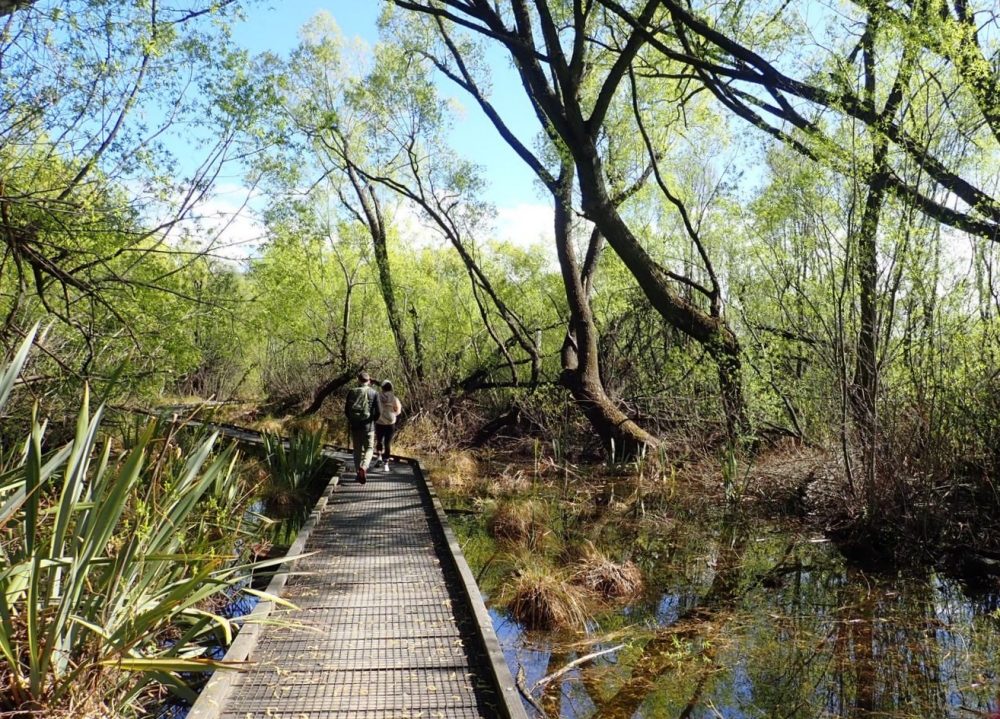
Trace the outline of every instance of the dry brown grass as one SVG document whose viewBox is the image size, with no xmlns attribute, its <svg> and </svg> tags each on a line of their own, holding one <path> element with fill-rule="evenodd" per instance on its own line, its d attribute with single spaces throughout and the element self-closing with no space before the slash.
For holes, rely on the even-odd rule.
<svg viewBox="0 0 1000 719">
<path fill-rule="evenodd" d="M 847 495 L 846 480 L 842 454 L 834 450 L 821 448 L 785 446 L 773 449 L 758 456 L 750 469 L 749 497 L 766 507 L 786 513 L 801 514 L 810 511 L 843 504 L 843 497 Z"/>
<path fill-rule="evenodd" d="M 605 599 L 626 599 L 636 596 L 643 588 L 642 574 L 638 567 L 630 560 L 615 562 L 591 544 L 577 567 L 576 581 Z"/>
<path fill-rule="evenodd" d="M 523 542 L 532 547 L 540 547 L 549 532 L 548 527 L 548 508 L 543 502 L 533 499 L 520 500 L 511 499 L 498 501 L 487 523 L 488 530 L 495 539 L 512 543 L 519 543 Z"/>
<path fill-rule="evenodd" d="M 284 421 L 270 416 L 266 416 L 254 422 L 251 426 L 252 429 L 262 433 L 279 434 L 283 434 L 285 425 Z"/>
<path fill-rule="evenodd" d="M 426 457 L 425 464 L 430 472 L 436 486 L 459 492 L 470 489 L 478 482 L 479 470 L 478 464 L 473 454 L 467 451 L 452 451 L 448 452 L 432 453 Z M 394 443 L 394 454 L 396 448 Z"/>
<path fill-rule="evenodd" d="M 326 422 L 323 418 L 316 415 L 306 416 L 308 417 L 295 418 L 284 423 L 285 428 L 287 432 L 300 431 L 313 434 L 326 428 Z"/>
<path fill-rule="evenodd" d="M 572 578 L 567 572 L 536 561 L 528 560 L 519 562 L 512 579 L 504 584 L 500 594 L 500 601 L 508 610 L 514 619 L 529 629 L 546 629 L 563 628 L 584 629 L 590 617 L 587 607 L 587 596 L 583 588 L 573 583 Z"/>
<path fill-rule="evenodd" d="M 421 413 L 407 418 L 398 431 L 398 435 L 400 442 L 413 449 L 416 454 L 430 457 L 440 453 L 449 453 L 454 447 L 457 439 L 463 436 L 460 432 L 450 432 L 445 429 L 429 415 Z"/>
<path fill-rule="evenodd" d="M 526 493 L 532 488 L 532 481 L 527 471 L 514 465 L 507 464 L 499 475 L 488 478 L 485 490 L 488 496 L 496 498 L 509 497 Z"/>
</svg>

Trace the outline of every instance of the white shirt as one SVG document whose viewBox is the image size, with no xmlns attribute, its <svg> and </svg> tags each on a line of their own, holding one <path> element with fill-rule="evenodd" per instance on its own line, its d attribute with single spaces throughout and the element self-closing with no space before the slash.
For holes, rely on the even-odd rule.
<svg viewBox="0 0 1000 719">
<path fill-rule="evenodd" d="M 402 409 L 401 404 L 399 400 L 392 391 L 379 393 L 380 416 L 376 424 L 389 425 L 395 424 L 397 418 Z"/>
</svg>

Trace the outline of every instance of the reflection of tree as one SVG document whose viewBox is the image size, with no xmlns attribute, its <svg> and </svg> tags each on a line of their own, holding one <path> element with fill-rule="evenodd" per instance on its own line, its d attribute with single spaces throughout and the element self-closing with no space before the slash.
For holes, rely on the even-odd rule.
<svg viewBox="0 0 1000 719">
<path fill-rule="evenodd" d="M 957 707 L 988 713 L 995 700 L 987 678 L 996 670 L 998 636 L 990 618 L 977 615 L 977 608 L 925 577 L 889 578 L 846 566 L 831 547 L 782 539 L 780 545 L 746 541 L 738 528 L 726 529 L 715 553 L 716 571 L 698 602 L 680 610 L 678 619 L 659 631 L 643 646 L 620 654 L 616 667 L 589 665 L 581 670 L 579 686 L 595 707 L 587 716 L 605 719 L 638 716 L 685 718 L 709 716 L 707 702 L 714 702 L 721 715 L 791 719 L 958 716 Z M 671 539 L 682 548 L 676 561 L 689 569 L 695 564 L 682 558 L 700 555 L 704 549 L 681 533 Z M 544 708 L 553 716 L 572 712 L 566 694 L 551 692 Z M 629 613 L 629 620 L 652 621 L 656 617 L 655 604 Z M 569 657 L 550 657 L 550 666 L 563 665 Z"/>
<path fill-rule="evenodd" d="M 947 699 L 941 670 L 955 661 L 949 648 L 943 651 L 938 642 L 942 625 L 936 615 L 934 591 L 927 581 L 911 581 L 883 588 L 858 570 L 848 569 L 845 578 L 837 625 L 835 679 L 839 692 L 837 707 L 849 717 L 866 717 L 917 707 L 921 716 L 946 716 Z"/>
<path fill-rule="evenodd" d="M 709 658 L 697 669 L 695 685 L 679 715 L 683 718 L 690 716 L 699 701 L 708 676 L 717 669 L 710 654 L 712 641 L 731 616 L 728 611 L 740 598 L 742 560 L 746 542 L 746 535 L 742 528 L 732 524 L 725 524 L 721 533 L 716 559 L 716 571 L 710 587 L 697 605 L 681 613 L 675 622 L 661 630 L 644 646 L 641 657 L 634 663 L 629 679 L 610 697 L 594 700 L 598 710 L 591 716 L 603 719 L 627 719 L 637 712 L 653 691 L 657 683 L 667 670 L 676 665 L 676 654 L 678 643 L 692 643 L 701 638 L 703 650 L 694 656 Z"/>
<path fill-rule="evenodd" d="M 833 587 L 828 586 L 830 573 L 823 570 L 817 572 L 815 562 L 809 562 L 803 555 L 801 544 L 787 548 L 783 562 L 766 576 L 761 585 L 762 592 L 749 600 L 749 623 L 739 640 L 739 656 L 733 663 L 745 666 L 748 703 L 763 715 L 778 717 L 794 717 L 813 714 L 812 707 L 817 689 L 828 675 L 831 658 L 827 648 L 832 641 L 831 631 L 824 635 L 822 625 L 817 630 L 817 615 L 821 614 Z"/>
<path fill-rule="evenodd" d="M 908 580 L 886 585 L 854 568 L 818 570 L 799 563 L 799 571 L 757 606 L 751 625 L 739 644 L 750 690 L 747 700 L 753 710 L 766 716 L 795 717 L 842 716 L 859 718 L 896 715 L 905 710 L 907 716 L 948 716 L 946 687 L 957 683 L 949 674 L 957 659 L 952 635 L 940 632 L 943 626 L 936 614 L 936 594 L 929 582 Z M 947 647 L 939 643 L 946 636 Z"/>
<path fill-rule="evenodd" d="M 561 717 L 562 697 L 562 681 L 556 681 L 548 685 L 542 696 L 541 703 L 547 715 L 551 717 Z M 549 661 L 544 676 L 549 676 L 570 662 L 569 653 L 554 646 L 549 655 Z"/>
</svg>

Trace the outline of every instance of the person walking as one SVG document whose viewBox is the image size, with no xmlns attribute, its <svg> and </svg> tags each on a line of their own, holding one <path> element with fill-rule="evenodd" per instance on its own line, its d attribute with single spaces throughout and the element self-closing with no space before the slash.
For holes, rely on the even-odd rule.
<svg viewBox="0 0 1000 719">
<path fill-rule="evenodd" d="M 371 377 L 367 372 L 361 371 L 358 377 L 359 385 L 348 391 L 345 404 L 345 412 L 351 433 L 354 464 L 359 482 L 365 485 L 367 471 L 373 452 L 375 432 L 374 423 L 380 418 L 379 392 L 372 386 Z"/>
<path fill-rule="evenodd" d="M 402 406 L 400 401 L 394 393 L 391 381 L 385 380 L 381 386 L 381 390 L 378 394 L 378 400 L 380 408 L 380 415 L 375 425 L 376 449 L 376 468 L 381 464 L 386 472 L 390 471 L 391 443 L 396 427 L 397 418 L 402 411 Z"/>
</svg>

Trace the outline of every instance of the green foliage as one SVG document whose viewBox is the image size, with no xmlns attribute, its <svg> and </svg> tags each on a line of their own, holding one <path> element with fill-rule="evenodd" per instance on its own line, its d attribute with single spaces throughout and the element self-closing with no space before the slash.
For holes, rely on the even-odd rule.
<svg viewBox="0 0 1000 719">
<path fill-rule="evenodd" d="M 218 486 L 232 481 L 233 448 L 211 458 L 216 434 L 202 441 L 182 464 L 151 460 L 157 440 L 157 423 L 149 422 L 128 451 L 116 457 L 110 440 L 98 439 L 103 406 L 91 414 L 85 389 L 72 442 L 46 450 L 45 425 L 34 415 L 22 454 L 5 456 L 0 471 L 0 526 L 6 530 L 0 546 L 0 646 L 6 690 L 0 704 L 6 712 L 78 702 L 81 686 L 97 688 L 90 700 L 124 711 L 153 680 L 186 699 L 194 695 L 179 673 L 210 670 L 220 664 L 204 657 L 199 640 L 216 631 L 231 637 L 230 621 L 205 609 L 209 600 L 231 586 L 248 568 L 228 566 L 231 558 L 204 535 L 198 517 L 199 500 Z M 0 371 L 0 411 L 4 407 L 35 335 L 31 333 L 13 360 Z"/>
<path fill-rule="evenodd" d="M 221 356 L 219 338 L 240 298 L 232 266 L 213 257 L 218 239 L 192 215 L 210 195 L 212 182 L 242 145 L 237 135 L 254 125 L 268 106 L 265 95 L 242 69 L 243 54 L 230 51 L 228 23 L 239 15 L 238 3 L 189 2 L 158 4 L 72 0 L 53 4 L 29 3 L 4 18 L 5 29 L 0 48 L 5 80 L 0 83 L 3 135 L 0 139 L 0 316 L 4 317 L 0 342 L 9 350 L 37 320 L 51 324 L 44 353 L 31 361 L 34 386 L 59 425 L 86 381 L 103 394 L 114 384 L 115 398 L 156 394 L 188 379 L 205 393 L 232 391 L 241 373 Z"/>
<path fill-rule="evenodd" d="M 263 433 L 264 460 L 270 476 L 270 486 L 273 491 L 289 493 L 307 497 L 314 481 L 321 475 L 330 460 L 324 453 L 324 431 L 321 429 L 314 432 L 300 431 L 294 432 L 287 441 L 277 434 Z"/>
</svg>

